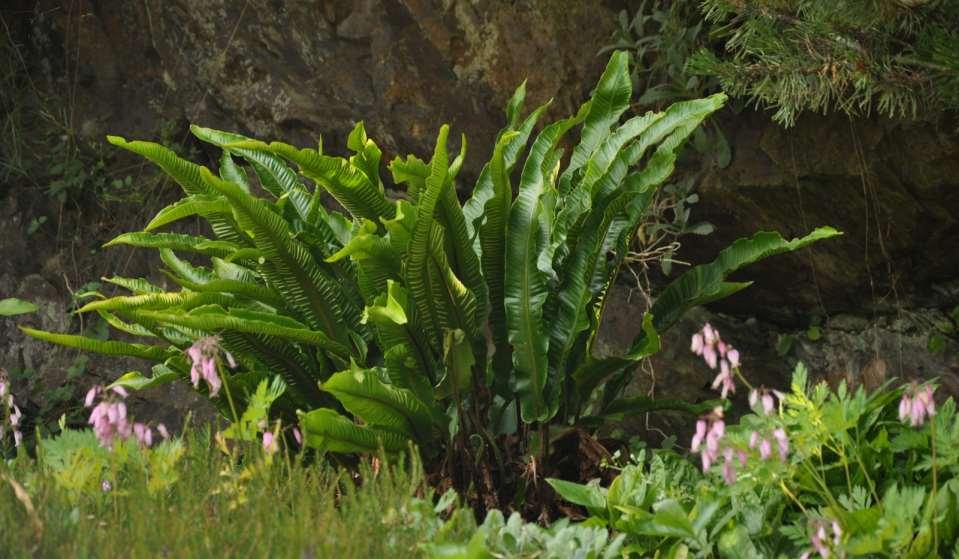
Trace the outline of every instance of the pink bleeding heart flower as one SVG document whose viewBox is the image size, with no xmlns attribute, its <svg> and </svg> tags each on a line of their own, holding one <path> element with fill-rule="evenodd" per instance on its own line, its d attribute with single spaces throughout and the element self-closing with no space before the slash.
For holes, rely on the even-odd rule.
<svg viewBox="0 0 959 559">
<path fill-rule="evenodd" d="M 215 397 L 222 386 L 222 382 L 217 372 L 217 362 L 220 351 L 219 343 L 220 339 L 215 336 L 208 336 L 197 339 L 191 347 L 186 350 L 187 355 L 191 358 L 192 365 L 190 374 L 191 382 L 197 389 L 201 380 L 205 381 L 208 385 L 210 397 Z M 227 361 L 231 368 L 235 367 L 236 363 L 232 355 L 224 351 Z"/>
<path fill-rule="evenodd" d="M 931 385 L 919 386 L 914 383 L 904 391 L 899 406 L 899 417 L 901 421 L 915 427 L 922 426 L 928 418 L 935 416 L 936 410 L 934 395 L 935 390 Z"/>
<path fill-rule="evenodd" d="M 263 434 L 262 443 L 264 450 L 268 453 L 272 454 L 278 450 L 276 439 L 273 433 L 268 431 Z"/>
</svg>

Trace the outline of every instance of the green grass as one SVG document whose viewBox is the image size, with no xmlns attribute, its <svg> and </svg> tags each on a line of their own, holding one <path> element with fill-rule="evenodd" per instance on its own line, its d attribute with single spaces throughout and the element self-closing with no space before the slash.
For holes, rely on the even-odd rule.
<svg viewBox="0 0 959 559">
<path fill-rule="evenodd" d="M 202 434 L 187 437 L 186 450 L 173 469 L 178 479 L 161 492 L 148 491 L 148 477 L 142 461 L 117 467 L 116 457 L 94 448 L 82 449 L 80 462 L 60 469 L 43 451 L 38 461 L 25 456 L 0 464 L 0 554 L 4 557 L 312 557 L 363 558 L 424 556 L 419 543 L 431 541 L 444 524 L 434 510 L 432 495 L 425 487 L 421 469 L 415 462 L 410 467 L 384 467 L 376 477 L 366 468 L 359 474 L 276 456 L 268 461 L 259 450 L 250 452 L 246 460 L 229 458 Z M 94 475 L 93 485 L 72 492 L 62 479 L 76 479 L 83 463 L 95 462 L 97 455 L 107 457 L 108 466 Z M 99 490 L 101 474 L 115 480 L 111 491 Z M 19 499 L 13 486 L 20 485 L 29 497 Z"/>
</svg>

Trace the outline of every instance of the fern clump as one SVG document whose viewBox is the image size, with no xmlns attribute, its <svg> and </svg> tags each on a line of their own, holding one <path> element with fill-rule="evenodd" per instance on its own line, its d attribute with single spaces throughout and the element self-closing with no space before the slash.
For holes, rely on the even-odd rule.
<svg viewBox="0 0 959 559">
<path fill-rule="evenodd" d="M 674 104 L 666 110 L 624 119 L 632 93 L 626 54 L 615 53 L 591 97 L 575 114 L 534 131 L 548 105 L 523 115 L 525 88 L 520 86 L 507 105 L 507 120 L 469 197 L 462 205 L 455 189 L 467 150 L 464 136 L 456 153 L 449 150 L 449 128 L 443 125 L 428 161 L 411 155 L 388 164 L 393 188 L 405 189 L 405 197 L 395 201 L 385 195 L 380 150 L 359 123 L 348 138 L 349 158 L 194 126 L 194 136 L 222 149 L 217 171 L 182 159 L 159 144 L 110 137 L 110 142 L 152 160 L 184 189 L 186 198 L 160 211 L 143 231 L 123 235 L 110 243 L 159 249 L 165 274 L 181 288 L 168 293 L 142 279 L 109 278 L 132 294 L 93 301 L 80 310 L 98 313 L 117 329 L 145 337 L 150 344 L 112 342 L 27 330 L 37 338 L 94 351 L 143 357 L 157 362 L 150 377 L 139 375 L 119 382 L 144 387 L 189 377 L 190 365 L 183 352 L 199 339 L 214 335 L 239 365 L 236 369 L 220 368 L 226 390 L 240 410 L 259 383 L 280 374 L 289 388 L 271 405 L 274 418 L 300 423 L 308 446 L 331 452 L 398 452 L 414 441 L 426 456 L 445 456 L 441 463 L 455 483 L 484 478 L 487 494 L 524 482 L 510 461 L 548 458 L 552 427 L 594 424 L 608 415 L 642 411 L 645 404 L 620 398 L 636 364 L 660 348 L 659 334 L 689 309 L 747 288 L 748 283 L 725 282 L 726 275 L 753 261 L 839 234 L 827 227 L 790 242 L 771 232 L 735 242 L 711 263 L 691 269 L 666 288 L 643 319 L 643 332 L 624 355 L 599 358 L 592 353 L 606 298 L 654 192 L 672 173 L 679 149 L 696 128 L 725 102 L 724 94 Z M 208 220 L 216 238 L 157 232 L 161 227 L 192 215 Z M 576 129 L 580 137 L 567 160 L 562 143 Z M 346 211 L 327 211 L 322 200 L 329 193 Z M 185 260 L 183 253 L 204 259 L 204 267 Z M 230 409 L 219 396 L 213 400 L 229 418 Z M 254 195 L 257 184 L 268 196 Z"/>
</svg>

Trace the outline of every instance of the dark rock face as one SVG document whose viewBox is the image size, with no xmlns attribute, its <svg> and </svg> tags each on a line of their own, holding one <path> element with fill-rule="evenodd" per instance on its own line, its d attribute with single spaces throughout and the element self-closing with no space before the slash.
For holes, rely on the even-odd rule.
<svg viewBox="0 0 959 559">
<path fill-rule="evenodd" d="M 93 135 L 115 134 L 143 135 L 153 118 L 182 118 L 203 125 L 241 131 L 258 137 L 311 145 L 322 135 L 328 147 L 344 148 L 346 135 L 356 121 L 364 119 L 369 136 L 376 138 L 386 153 L 430 153 L 439 125 L 449 122 L 454 131 L 467 133 L 475 151 L 466 165 L 479 168 L 493 136 L 502 123 L 502 108 L 515 87 L 527 78 L 530 105 L 552 98 L 559 113 L 571 112 L 583 100 L 604 62 L 596 53 L 612 31 L 615 11 L 598 0 L 570 3 L 554 0 L 484 3 L 407 0 L 311 1 L 300 2 L 200 0 L 149 0 L 145 2 L 41 2 L 35 13 L 43 13 L 54 34 L 62 34 L 68 52 L 75 47 L 83 58 L 81 98 Z M 66 4 L 80 6 L 68 11 Z"/>
<path fill-rule="evenodd" d="M 723 310 L 757 315 L 782 324 L 796 324 L 798 318 L 812 310 L 821 314 L 858 311 L 865 307 L 888 311 L 915 304 L 918 297 L 927 306 L 957 304 L 956 295 L 933 296 L 933 288 L 959 280 L 959 261 L 954 248 L 959 242 L 959 135 L 954 122 L 908 123 L 876 119 L 851 122 L 841 117 L 804 116 L 793 129 L 785 130 L 757 114 L 745 113 L 735 118 L 725 114 L 722 122 L 735 151 L 730 167 L 713 173 L 702 183 L 702 218 L 717 224 L 717 234 L 706 241 L 687 245 L 687 256 L 699 260 L 735 239 L 761 229 L 774 229 L 795 236 L 820 225 L 831 225 L 844 232 L 843 237 L 823 242 L 795 255 L 781 256 L 749 268 L 748 278 L 757 280 L 757 287 L 720 305 Z"/>
<path fill-rule="evenodd" d="M 278 1 L 264 0 L 14 1 L 0 10 L 29 68 L 32 85 L 66 102 L 69 132 L 86 141 L 100 141 L 106 133 L 185 144 L 187 121 L 306 146 L 322 137 L 328 152 L 343 153 L 347 131 L 361 118 L 388 158 L 398 154 L 428 154 L 442 122 L 468 135 L 470 146 L 464 177 L 474 176 L 487 156 L 507 98 L 523 79 L 528 79 L 528 107 L 553 99 L 550 116 L 569 115 L 586 98 L 605 61 L 595 53 L 608 41 L 620 3 L 610 1 L 527 0 L 484 2 L 433 0 Z M 731 166 L 710 173 L 702 182 L 695 219 L 714 222 L 716 234 L 687 240 L 682 259 L 707 262 L 732 240 L 766 228 L 797 236 L 818 225 L 833 225 L 846 235 L 755 266 L 739 276 L 757 281 L 751 289 L 713 308 L 730 316 L 699 312 L 671 332 L 655 362 L 657 396 L 710 399 L 711 373 L 687 352 L 689 335 L 708 319 L 715 321 L 729 341 L 743 349 L 746 365 L 760 384 L 782 385 L 797 358 L 808 360 L 815 374 L 866 383 L 885 362 L 884 376 L 956 376 L 955 346 L 951 345 L 933 359 L 921 353 L 929 333 L 923 322 L 902 326 L 903 308 L 938 314 L 959 303 L 959 139 L 955 122 L 911 123 L 874 119 L 851 122 L 840 116 L 805 116 L 794 129 L 783 130 L 759 112 L 726 113 L 718 117 L 734 151 Z M 31 320 L 46 328 L 75 328 L 65 317 L 70 297 L 65 274 L 74 286 L 113 273 L 149 275 L 151 259 L 89 251 L 110 238 L 105 228 L 57 232 L 57 243 L 39 244 L 39 237 L 26 238 L 27 210 L 39 204 L 12 185 L 0 185 L 0 251 L 8 263 L 0 272 L 0 297 L 19 292 L 49 303 L 51 311 Z M 73 355 L 24 340 L 9 320 L 0 320 L 0 366 L 23 367 L 26 361 L 45 378 L 30 396 L 40 400 L 45 386 L 62 382 Z M 609 350 L 624 346 L 639 328 L 642 305 L 618 288 L 603 332 Z M 802 331 L 811 312 L 824 319 L 822 342 L 801 344 L 784 359 L 775 353 L 777 330 Z M 163 413 L 176 414 L 184 392 L 147 394 Z M 115 360 L 97 360 L 96 374 L 109 379 L 128 369 Z M 859 329 L 834 326 L 837 316 L 858 316 Z M 155 201 L 134 224 L 142 224 L 164 201 Z M 645 393 L 652 381 L 640 380 L 636 389 Z M 194 153 L 202 163 L 213 154 Z M 77 259 L 97 263 L 77 266 Z"/>
</svg>

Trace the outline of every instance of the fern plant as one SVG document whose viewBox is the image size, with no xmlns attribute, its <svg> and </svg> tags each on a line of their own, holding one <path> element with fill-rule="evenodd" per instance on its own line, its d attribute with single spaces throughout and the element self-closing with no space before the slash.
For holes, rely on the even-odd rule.
<svg viewBox="0 0 959 559">
<path fill-rule="evenodd" d="M 289 387 L 274 403 L 272 414 L 301 424 L 307 445 L 326 452 L 403 451 L 412 440 L 427 454 L 445 454 L 447 469 L 462 466 L 465 480 L 475 467 L 505 483 L 516 457 L 546 457 L 556 431 L 607 415 L 641 411 L 650 403 L 620 398 L 636 364 L 660 348 L 659 334 L 690 308 L 733 294 L 750 284 L 725 281 L 727 275 L 748 263 L 838 234 L 827 227 L 790 242 L 771 232 L 735 242 L 712 263 L 693 268 L 667 287 L 643 319 L 643 332 L 622 356 L 596 357 L 593 350 L 608 293 L 654 190 L 670 176 L 680 147 L 701 122 L 725 102 L 724 94 L 674 104 L 668 109 L 622 120 L 632 94 L 626 54 L 614 53 L 591 98 L 572 116 L 534 131 L 549 103 L 523 116 L 525 86 L 518 87 L 506 109 L 507 121 L 467 201 L 459 203 L 456 186 L 467 148 L 465 136 L 451 158 L 448 126 L 441 127 L 431 158 L 397 158 L 388 165 L 393 185 L 406 190 L 396 201 L 385 194 L 380 151 L 359 123 L 348 138 L 348 159 L 278 142 L 267 143 L 194 125 L 193 135 L 222 149 L 218 172 L 182 159 L 161 145 L 112 137 L 109 142 L 149 158 L 181 185 L 187 197 L 159 212 L 142 232 L 128 233 L 110 242 L 159 249 L 165 275 L 180 288 L 166 292 L 143 279 L 109 278 L 132 294 L 89 302 L 80 312 L 97 312 L 117 329 L 153 340 L 150 344 L 102 341 L 24 329 L 35 337 L 87 350 L 157 360 L 152 376 L 128 375 L 122 382 L 140 387 L 188 377 L 189 365 L 183 353 L 199 336 L 215 335 L 240 364 L 237 370 L 221 370 L 228 395 L 241 405 L 259 382 L 280 373 Z M 209 221 L 215 239 L 156 231 L 162 227 L 192 215 Z M 578 126 L 580 136 L 567 160 L 564 156 L 564 140 Z M 347 212 L 326 210 L 324 194 L 330 194 Z M 183 253 L 205 261 L 204 267 L 182 258 Z M 222 396 L 213 400 L 229 413 Z"/>
</svg>

